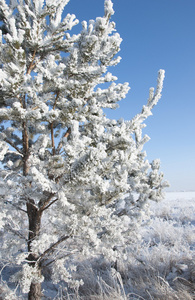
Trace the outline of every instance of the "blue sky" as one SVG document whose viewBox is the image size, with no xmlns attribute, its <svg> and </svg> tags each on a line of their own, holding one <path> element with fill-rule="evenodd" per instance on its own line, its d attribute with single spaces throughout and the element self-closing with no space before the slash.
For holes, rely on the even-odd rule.
<svg viewBox="0 0 195 300">
<path fill-rule="evenodd" d="M 132 118 L 136 113 L 140 112 L 142 105 L 146 103 L 148 96 L 148 91 L 151 86 L 156 86 L 157 73 L 160 68 L 165 69 L 166 73 L 164 85 L 163 95 L 159 103 L 153 110 L 153 116 L 149 117 L 146 122 L 147 126 L 144 132 L 149 135 L 151 139 L 145 147 L 149 161 L 155 158 L 161 158 L 161 169 L 164 173 L 166 179 L 170 182 L 171 186 L 169 190 L 195 190 L 195 80 L 195 0 L 113 0 L 115 13 L 112 20 L 116 22 L 116 28 L 123 40 L 119 54 L 122 58 L 121 63 L 111 70 L 118 78 L 121 83 L 129 81 L 131 89 L 126 99 L 120 102 L 120 108 L 114 111 L 106 111 L 109 117 L 117 119 L 122 117 L 127 120 Z M 98 16 L 102 16 L 104 12 L 104 0 L 71 0 L 66 7 L 66 12 L 74 13 L 80 21 L 85 20 L 94 19 Z M 78 32 L 80 27 L 77 24 Z"/>
</svg>

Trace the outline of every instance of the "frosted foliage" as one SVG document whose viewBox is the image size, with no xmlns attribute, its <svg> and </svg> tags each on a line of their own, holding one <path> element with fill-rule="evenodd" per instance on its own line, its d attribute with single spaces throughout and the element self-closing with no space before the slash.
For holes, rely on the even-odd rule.
<svg viewBox="0 0 195 300">
<path fill-rule="evenodd" d="M 12 279 L 19 282 L 24 292 L 31 290 L 33 284 L 39 285 L 43 278 L 40 271 L 49 265 L 53 271 L 53 277 L 57 281 L 66 281 L 71 287 L 77 287 L 83 282 L 75 281 L 68 270 L 76 266 L 70 264 L 79 254 L 84 257 L 102 255 L 113 262 L 120 256 L 125 258 L 125 247 L 132 245 L 134 240 L 138 238 L 136 229 L 147 215 L 149 200 L 157 201 L 163 197 L 162 190 L 168 185 L 163 180 L 163 174 L 159 172 L 160 164 L 159 160 L 154 160 L 151 164 L 146 158 L 146 154 L 143 150 L 144 145 L 149 139 L 148 135 L 142 136 L 145 119 L 152 114 L 151 110 L 161 97 L 164 75 L 164 71 L 160 69 L 156 90 L 150 88 L 148 101 L 143 107 L 142 111 L 129 121 L 108 119 L 104 113 L 104 108 L 115 109 L 121 99 L 125 98 L 129 90 L 128 83 L 116 83 L 117 77 L 107 70 L 120 62 L 119 52 L 122 39 L 115 29 L 115 23 L 109 19 L 114 13 L 112 0 L 105 0 L 105 15 L 89 22 L 83 21 L 81 33 L 72 35 L 70 29 L 79 22 L 74 15 L 62 15 L 63 10 L 69 0 L 43 1 L 10 1 L 9 5 L 5 1 L 0 0 L 1 31 L 0 66 L 0 188 L 0 220 L 2 251 L 1 255 L 3 262 L 21 266 L 21 270 Z"/>
<path fill-rule="evenodd" d="M 112 1 L 110 0 L 106 0 L 105 3 L 104 7 L 105 5 L 105 15 L 113 15 L 114 14 L 113 5 Z"/>
<path fill-rule="evenodd" d="M 24 264 L 21 271 L 17 273 L 13 276 L 12 275 L 11 281 L 16 281 L 20 283 L 21 288 L 23 292 L 24 293 L 28 293 L 30 289 L 31 282 L 35 283 L 38 282 L 42 282 L 44 277 L 39 274 L 39 271 L 36 267 L 32 267 L 27 264 Z"/>
</svg>

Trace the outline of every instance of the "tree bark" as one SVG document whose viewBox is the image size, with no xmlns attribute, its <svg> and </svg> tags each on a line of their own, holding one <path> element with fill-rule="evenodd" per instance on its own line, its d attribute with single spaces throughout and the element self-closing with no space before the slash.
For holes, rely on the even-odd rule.
<svg viewBox="0 0 195 300">
<path fill-rule="evenodd" d="M 36 208 L 35 201 L 32 199 L 27 199 L 27 203 L 26 205 L 29 224 L 28 245 L 28 254 L 29 252 L 28 259 L 29 265 L 33 267 L 38 267 L 37 271 L 39 276 L 41 276 L 41 267 L 36 265 L 36 260 L 37 262 L 38 255 L 37 255 L 31 251 L 31 244 L 34 239 L 38 236 L 40 232 L 41 222 L 42 210 L 41 212 L 37 206 Z M 23 176 L 27 176 L 29 172 L 28 157 L 29 159 L 29 142 L 27 126 L 26 122 L 23 122 Z M 28 300 L 41 300 L 42 293 L 41 292 L 41 283 L 39 282 L 31 282 L 30 290 L 28 294 Z M 25 108 L 26 107 L 25 98 L 23 101 L 23 107 Z"/>
<path fill-rule="evenodd" d="M 27 211 L 29 222 L 29 227 L 28 244 L 28 250 L 30 253 L 31 249 L 31 243 L 35 237 L 39 234 L 41 225 L 42 210 L 41 212 L 38 208 L 39 207 L 36 207 L 34 200 L 30 199 L 29 199 L 27 203 Z"/>
<path fill-rule="evenodd" d="M 30 290 L 28 294 L 28 300 L 41 300 L 42 295 L 43 296 L 41 292 L 41 283 L 31 283 Z M 40 271 L 40 276 L 41 274 L 41 269 Z"/>
<path fill-rule="evenodd" d="M 36 207 L 34 202 L 33 200 L 29 200 L 27 204 L 27 211 L 29 222 L 29 226 L 28 245 L 28 252 L 30 253 L 28 257 L 29 265 L 35 267 L 38 256 L 32 252 L 31 251 L 31 244 L 34 239 L 38 236 L 40 232 L 42 212 Z M 32 282 L 30 288 L 30 290 L 28 296 L 28 300 L 41 300 L 42 293 L 41 292 L 41 283 L 39 282 L 36 283 Z M 38 275 L 41 276 L 41 268 L 38 264 Z"/>
</svg>

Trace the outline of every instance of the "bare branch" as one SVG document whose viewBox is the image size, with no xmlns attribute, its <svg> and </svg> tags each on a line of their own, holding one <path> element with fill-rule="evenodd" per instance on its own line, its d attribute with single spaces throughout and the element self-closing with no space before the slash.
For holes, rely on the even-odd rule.
<svg viewBox="0 0 195 300">
<path fill-rule="evenodd" d="M 50 204 L 45 207 L 43 207 L 45 208 L 40 210 L 43 211 L 47 209 L 58 200 L 58 198 L 54 200 L 50 203 Z"/>
<path fill-rule="evenodd" d="M 40 210 L 41 212 L 48 208 L 48 204 L 50 206 L 51 205 L 53 201 L 52 201 L 50 205 L 50 202 L 54 196 L 56 194 L 52 193 L 51 193 L 48 198 L 48 199 L 44 201 L 42 200 L 40 200 L 39 204 Z M 56 200 L 57 199 L 53 200 L 56 201 Z"/>
<path fill-rule="evenodd" d="M 26 241 L 27 241 L 26 237 L 24 236 L 18 231 L 12 228 L 10 224 L 7 224 L 6 226 L 8 230 L 9 230 L 13 233 Z"/>
<path fill-rule="evenodd" d="M 23 154 L 23 153 L 13 142 L 6 138 L 3 140 L 6 142 L 15 149 L 18 151 L 16 152 L 19 152 L 22 156 Z"/>
<path fill-rule="evenodd" d="M 5 200 L 7 201 L 6 202 L 15 207 L 19 210 L 25 212 L 23 213 L 27 213 L 27 211 L 21 208 L 10 201 Z"/>
<path fill-rule="evenodd" d="M 29 75 L 36 65 L 34 62 L 35 57 L 36 53 L 36 49 L 35 49 L 33 54 L 31 62 L 27 70 L 27 74 Z"/>
</svg>

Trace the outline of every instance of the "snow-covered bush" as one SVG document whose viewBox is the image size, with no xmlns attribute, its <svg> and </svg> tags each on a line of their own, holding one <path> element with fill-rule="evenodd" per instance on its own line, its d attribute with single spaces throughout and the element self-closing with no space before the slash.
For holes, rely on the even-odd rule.
<svg viewBox="0 0 195 300">
<path fill-rule="evenodd" d="M 194 199 L 195 193 L 180 193 L 178 198 L 178 193 L 167 193 L 166 198 L 162 203 L 153 203 L 151 206 L 151 219 L 145 227 L 140 227 L 138 232 L 142 238 L 135 243 L 134 251 L 129 252 L 126 260 L 118 260 L 116 264 L 112 266 L 104 260 L 94 259 L 83 261 L 77 266 L 76 279 L 84 281 L 84 285 L 80 287 L 79 292 L 70 290 L 62 292 L 63 297 L 60 299 L 67 299 L 69 295 L 71 300 L 92 300 L 96 299 L 101 300 L 110 299 L 115 299 L 115 295 L 117 294 L 118 299 L 139 300 L 159 299 L 174 300 L 193 300 L 195 288 L 195 221 L 195 210 Z M 173 221 L 164 217 L 163 213 L 166 204 L 167 211 L 172 212 L 175 220 Z M 188 214 L 190 207 L 191 211 L 192 221 L 183 223 L 183 215 Z M 185 207 L 182 216 L 177 207 Z M 190 194 L 192 194 L 192 199 L 190 199 Z"/>
<path fill-rule="evenodd" d="M 56 282 L 63 280 L 76 287 L 83 282 L 71 279 L 71 270 L 75 268 L 74 255 L 86 256 L 101 255 L 112 261 L 125 254 L 124 248 L 136 239 L 136 228 L 147 211 L 147 200 L 159 200 L 162 196 L 162 190 L 167 184 L 163 181 L 163 174 L 159 172 L 159 159 L 149 163 L 142 146 L 149 140 L 148 135 L 142 136 L 143 123 L 160 98 L 164 79 L 164 70 L 159 71 L 157 89 L 150 88 L 148 101 L 139 114 L 129 121 L 108 119 L 102 109 L 107 108 L 116 109 L 118 101 L 124 98 L 129 90 L 129 84 L 114 83 L 118 79 L 108 71 L 108 67 L 116 65 L 121 59 L 116 55 L 120 49 L 121 38 L 115 31 L 115 23 L 110 19 L 114 12 L 111 0 L 105 0 L 105 15 L 88 22 L 84 21 L 82 31 L 78 34 L 70 35 L 71 30 L 78 22 L 74 15 L 68 14 L 62 18 L 62 12 L 69 0 L 12 0 L 8 1 L 0 0 L 0 17 L 1 21 L 0 40 L 0 157 L 1 161 L 0 180 L 1 202 L 0 225 L 3 232 L 1 258 L 4 262 L 21 266 L 21 270 L 12 277 L 20 283 L 24 292 L 29 292 L 28 299 L 40 299 L 41 295 L 42 270 L 49 265 L 53 267 L 53 276 Z"/>
</svg>

